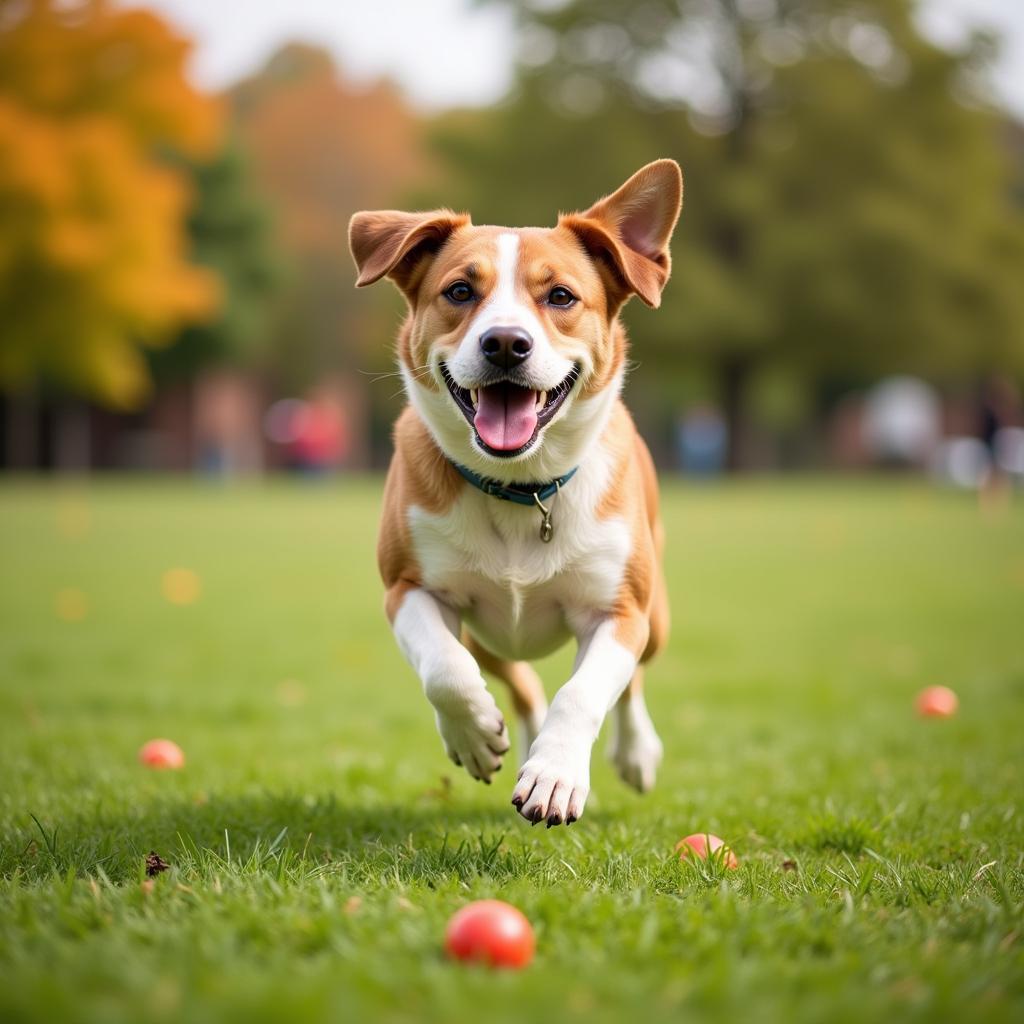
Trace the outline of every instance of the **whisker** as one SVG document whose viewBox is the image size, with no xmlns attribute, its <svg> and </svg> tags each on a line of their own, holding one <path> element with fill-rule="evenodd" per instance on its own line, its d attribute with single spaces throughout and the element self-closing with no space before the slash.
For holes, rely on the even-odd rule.
<svg viewBox="0 0 1024 1024">
<path fill-rule="evenodd" d="M 413 368 L 413 372 L 411 372 L 408 379 L 414 383 L 430 376 L 432 372 L 432 368 L 428 365 L 423 367 Z M 389 401 L 404 393 L 405 388 L 403 387 L 391 395 Z M 394 374 L 391 376 L 404 376 L 400 374 Z"/>
<path fill-rule="evenodd" d="M 369 384 L 375 384 L 380 382 L 389 378 L 398 378 L 404 376 L 401 370 L 391 371 L 380 372 L 371 377 Z M 430 372 L 430 365 L 409 368 L 413 379 L 417 380 L 426 374 Z M 373 371 L 358 370 L 359 373 L 369 376 Z"/>
<path fill-rule="evenodd" d="M 393 399 L 406 392 L 404 387 L 403 387 L 391 395 L 390 398 Z M 413 378 L 417 380 L 423 378 Z"/>
</svg>

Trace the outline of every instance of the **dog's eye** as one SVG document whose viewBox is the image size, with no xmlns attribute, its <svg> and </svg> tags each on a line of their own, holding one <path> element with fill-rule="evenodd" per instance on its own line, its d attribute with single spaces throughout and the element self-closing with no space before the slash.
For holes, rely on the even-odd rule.
<svg viewBox="0 0 1024 1024">
<path fill-rule="evenodd" d="M 444 292 L 444 296 L 452 302 L 458 304 L 462 304 L 470 301 L 476 296 L 470 284 L 460 280 L 449 286 Z"/>
<path fill-rule="evenodd" d="M 563 308 L 573 305 L 577 300 L 575 296 L 566 288 L 562 286 L 556 286 L 551 291 L 548 296 L 547 300 L 550 305 Z"/>
</svg>

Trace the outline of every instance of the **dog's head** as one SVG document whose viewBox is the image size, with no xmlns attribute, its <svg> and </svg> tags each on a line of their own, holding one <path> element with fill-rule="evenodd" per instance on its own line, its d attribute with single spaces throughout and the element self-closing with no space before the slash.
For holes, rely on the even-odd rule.
<svg viewBox="0 0 1024 1024">
<path fill-rule="evenodd" d="M 358 287 L 389 277 L 403 292 L 411 309 L 399 339 L 399 356 L 410 399 L 449 458 L 494 479 L 526 481 L 548 479 L 570 469 L 602 423 L 621 382 L 626 342 L 617 314 L 632 293 L 656 308 L 670 271 L 668 243 L 682 204 L 682 175 L 675 161 L 661 159 L 642 168 L 619 189 L 581 214 L 562 215 L 554 229 L 473 226 L 468 215 L 442 210 L 420 213 L 381 211 L 356 213 L 350 223 L 350 246 L 359 271 Z"/>
</svg>

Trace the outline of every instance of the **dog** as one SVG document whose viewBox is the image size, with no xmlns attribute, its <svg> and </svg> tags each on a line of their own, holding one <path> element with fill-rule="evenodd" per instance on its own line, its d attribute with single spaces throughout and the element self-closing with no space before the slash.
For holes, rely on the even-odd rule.
<svg viewBox="0 0 1024 1024">
<path fill-rule="evenodd" d="M 589 793 L 591 751 L 606 715 L 615 709 L 610 757 L 624 781 L 642 793 L 653 786 L 663 750 L 643 700 L 643 666 L 665 645 L 670 615 L 661 563 L 663 537 L 654 464 L 620 396 L 626 369 L 627 338 L 618 314 L 631 295 L 656 308 L 670 273 L 669 241 L 682 207 L 683 176 L 674 160 L 651 162 L 584 212 L 560 216 L 554 228 L 474 226 L 469 216 L 444 209 L 427 212 L 362 211 L 351 218 L 349 240 L 361 288 L 388 277 L 409 303 L 396 348 L 408 402 L 394 429 L 394 452 L 385 487 L 378 548 L 386 611 L 399 647 L 421 681 L 449 759 L 488 785 L 511 747 L 506 723 L 482 676 L 482 669 L 508 685 L 521 730 L 521 756 L 511 803 L 525 819 L 553 826 L 580 819 Z M 547 655 L 572 637 L 579 644 L 572 674 L 549 704 L 530 660 Z"/>
</svg>

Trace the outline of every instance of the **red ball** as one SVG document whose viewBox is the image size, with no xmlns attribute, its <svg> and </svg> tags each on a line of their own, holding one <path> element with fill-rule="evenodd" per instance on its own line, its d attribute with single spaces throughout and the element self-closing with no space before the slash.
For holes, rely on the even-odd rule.
<svg viewBox="0 0 1024 1024">
<path fill-rule="evenodd" d="M 185 759 L 183 751 L 176 743 L 167 739 L 153 739 L 144 744 L 138 755 L 140 762 L 150 768 L 176 770 L 184 767 Z"/>
<path fill-rule="evenodd" d="M 458 960 L 482 962 L 494 967 L 523 968 L 531 961 L 535 948 L 535 938 L 531 924 L 517 908 L 498 900 L 482 900 L 468 904 L 453 915 L 446 928 L 445 947 L 448 955 Z"/>
<path fill-rule="evenodd" d="M 916 700 L 916 709 L 918 714 L 923 717 L 950 717 L 958 710 L 958 697 L 954 691 L 944 686 L 930 686 L 920 692 Z"/>
<path fill-rule="evenodd" d="M 729 869 L 737 869 L 738 861 L 735 855 L 724 843 L 719 837 L 710 834 L 698 833 L 687 836 L 676 844 L 675 849 L 679 854 L 681 859 L 691 856 L 696 856 L 702 859 L 706 859 L 709 853 L 714 854 L 722 850 L 721 856 L 725 865 Z"/>
</svg>

